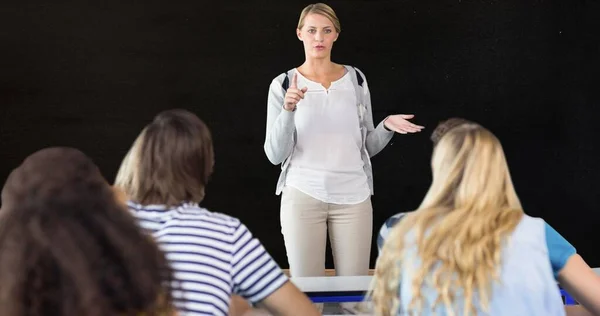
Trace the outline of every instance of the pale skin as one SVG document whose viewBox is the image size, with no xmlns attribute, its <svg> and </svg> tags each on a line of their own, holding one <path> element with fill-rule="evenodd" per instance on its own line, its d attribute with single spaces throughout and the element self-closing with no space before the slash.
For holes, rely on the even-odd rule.
<svg viewBox="0 0 600 316">
<path fill-rule="evenodd" d="M 258 305 L 260 309 L 253 308 L 242 298 L 238 296 L 232 296 L 229 316 L 265 316 L 269 315 L 294 316 L 314 316 L 321 315 L 306 295 L 299 290 L 299 289 L 289 281 L 281 287 L 263 300 Z"/>
<path fill-rule="evenodd" d="M 324 88 L 328 89 L 333 81 L 340 79 L 344 74 L 345 70 L 343 66 L 335 63 L 331 61 L 331 52 L 334 42 L 338 39 L 339 34 L 336 30 L 332 21 L 324 15 L 318 14 L 309 14 L 305 16 L 303 28 L 296 30 L 298 39 L 303 42 L 305 53 L 305 62 L 297 69 L 303 76 L 312 81 L 320 83 Z M 386 128 L 397 133 L 404 134 L 420 132 L 424 127 L 407 121 L 415 116 L 411 114 L 397 114 L 388 116 L 384 122 Z M 299 102 L 303 99 L 307 89 L 306 87 L 299 88 L 297 84 L 297 75 L 294 75 L 284 98 L 284 109 L 290 111 L 294 110 Z"/>
<path fill-rule="evenodd" d="M 558 275 L 558 280 L 561 286 L 577 301 L 582 305 L 575 306 L 565 306 L 567 315 L 572 316 L 579 316 L 600 315 L 600 276 L 596 275 L 593 271 L 580 255 L 574 254 L 567 262 Z"/>
</svg>

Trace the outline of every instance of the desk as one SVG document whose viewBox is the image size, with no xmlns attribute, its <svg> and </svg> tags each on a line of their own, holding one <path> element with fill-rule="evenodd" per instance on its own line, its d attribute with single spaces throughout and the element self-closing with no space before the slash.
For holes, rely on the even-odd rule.
<svg viewBox="0 0 600 316">
<path fill-rule="evenodd" d="M 359 302 L 364 300 L 364 296 L 370 286 L 372 276 L 335 276 L 333 277 L 307 277 L 291 278 L 291 281 L 315 303 L 342 302 Z M 565 291 L 560 289 L 566 305 L 577 304 Z M 594 272 L 600 276 L 600 268 L 593 268 Z"/>
</svg>

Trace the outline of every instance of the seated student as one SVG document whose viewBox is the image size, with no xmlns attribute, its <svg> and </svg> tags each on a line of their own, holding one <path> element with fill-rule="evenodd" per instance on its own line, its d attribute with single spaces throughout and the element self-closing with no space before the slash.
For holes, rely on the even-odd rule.
<svg viewBox="0 0 600 316">
<path fill-rule="evenodd" d="M 238 295 L 276 315 L 318 315 L 317 310 L 306 296 L 293 285 L 257 239 L 253 237 L 247 227 L 236 218 L 224 214 L 211 212 L 199 206 L 205 195 L 205 189 L 213 168 L 214 160 L 211 133 L 205 124 L 194 114 L 183 110 L 170 110 L 158 114 L 152 122 L 145 127 L 126 156 L 117 175 L 115 185 L 124 191 L 129 199 L 129 208 L 144 228 L 152 232 L 172 264 L 176 278 L 180 283 L 181 291 L 174 291 L 174 303 L 184 315 L 228 315 L 232 295 Z M 179 300 L 185 298 L 185 303 Z"/>
<path fill-rule="evenodd" d="M 2 192 L 2 207 L 0 214 L 0 315 L 23 316 L 47 315 L 66 316 L 145 315 L 174 315 L 169 286 L 172 281 L 172 273 L 165 257 L 153 240 L 140 229 L 123 202 L 118 201 L 111 187 L 91 160 L 78 150 L 66 148 L 48 148 L 40 151 L 30 156 L 9 175 Z"/>
<path fill-rule="evenodd" d="M 600 314 L 600 297 L 589 294 L 600 290 L 600 279 L 578 254 L 573 246 L 553 228 L 548 223 L 544 222 L 544 231 L 548 254 L 554 277 L 568 293 L 584 306 Z M 454 128 L 463 124 L 476 124 L 468 120 L 461 118 L 451 118 L 438 125 L 431 135 L 431 139 L 435 147 L 440 140 L 446 133 Z M 380 253 L 389 232 L 407 213 L 398 213 L 389 218 L 382 226 L 379 232 L 377 243 Z M 569 315 L 591 315 L 580 306 L 565 306 Z"/>
<path fill-rule="evenodd" d="M 514 189 L 501 144 L 493 134 L 479 125 L 466 123 L 451 129 L 439 140 L 432 157 L 433 182 L 419 209 L 406 215 L 390 231 L 377 262 L 372 293 L 374 308 L 378 315 L 444 315 L 448 314 L 503 315 L 565 315 L 565 310 L 548 259 L 544 221 L 524 214 L 518 197 Z"/>
</svg>

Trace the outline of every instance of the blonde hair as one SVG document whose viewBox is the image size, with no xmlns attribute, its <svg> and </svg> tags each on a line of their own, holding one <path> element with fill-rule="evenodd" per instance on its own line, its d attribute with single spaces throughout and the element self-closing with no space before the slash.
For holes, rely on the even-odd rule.
<svg viewBox="0 0 600 316">
<path fill-rule="evenodd" d="M 314 4 L 311 4 L 305 7 L 301 12 L 297 28 L 301 30 L 304 25 L 304 20 L 308 14 L 317 14 L 322 15 L 328 18 L 332 22 L 337 33 L 341 33 L 341 25 L 339 20 L 334 10 L 329 6 L 323 3 L 318 3 Z"/>
<path fill-rule="evenodd" d="M 158 114 L 150 124 L 144 128 L 123 160 L 115 180 L 115 187 L 124 192 L 128 199 L 141 204 L 163 204 L 169 206 L 177 205 L 183 202 L 200 202 L 204 199 L 206 185 L 213 170 L 214 157 L 211 133 L 202 120 L 192 113 L 184 110 L 169 110 Z"/>
<path fill-rule="evenodd" d="M 442 303 L 451 315 L 457 294 L 462 290 L 464 298 L 464 315 L 475 312 L 474 293 L 478 294 L 482 309 L 487 310 L 491 295 L 491 283 L 498 279 L 502 247 L 507 237 L 515 228 L 524 214 L 520 202 L 513 186 L 501 144 L 491 132 L 477 124 L 466 123 L 448 131 L 440 140 L 436 147 L 432 158 L 433 182 L 418 210 L 409 214 L 390 231 L 377 264 L 370 294 L 377 315 L 393 315 L 399 310 L 399 283 L 405 252 L 416 248 L 416 255 L 422 262 L 416 269 L 412 283 L 412 299 L 406 312 L 419 314 L 423 306 L 422 288 L 429 285 L 436 290 L 439 296 L 430 308 Z M 415 236 L 410 243 L 406 238 L 409 232 Z"/>
</svg>

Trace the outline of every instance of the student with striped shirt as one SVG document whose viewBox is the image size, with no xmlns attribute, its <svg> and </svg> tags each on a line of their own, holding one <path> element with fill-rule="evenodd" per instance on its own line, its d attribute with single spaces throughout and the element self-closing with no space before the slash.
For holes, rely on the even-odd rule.
<svg viewBox="0 0 600 316">
<path fill-rule="evenodd" d="M 231 295 L 238 295 L 250 302 L 266 309 L 274 315 L 318 315 L 317 311 L 308 298 L 293 285 L 257 239 L 253 237 L 247 227 L 236 218 L 204 209 L 198 204 L 203 200 L 207 183 L 213 168 L 214 160 L 211 133 L 205 124 L 194 114 L 183 110 L 171 110 L 160 113 L 141 133 L 126 156 L 117 175 L 115 185 L 125 193 L 129 200 L 129 209 L 138 218 L 140 225 L 151 232 L 167 255 L 180 289 L 173 292 L 175 305 L 183 315 L 229 315 Z"/>
</svg>

